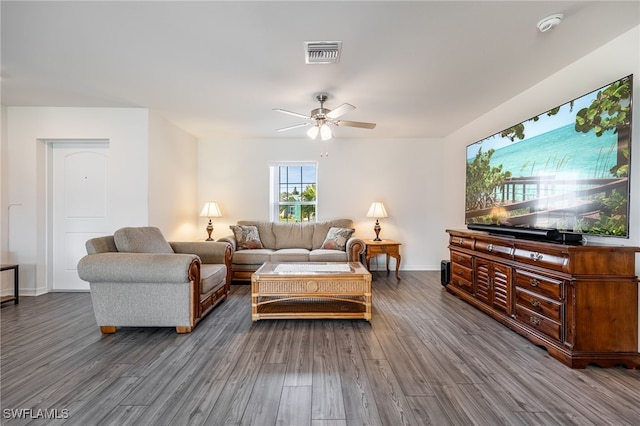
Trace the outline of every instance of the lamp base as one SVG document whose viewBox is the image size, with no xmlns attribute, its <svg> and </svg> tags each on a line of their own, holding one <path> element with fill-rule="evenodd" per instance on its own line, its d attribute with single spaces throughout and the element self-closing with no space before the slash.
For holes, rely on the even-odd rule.
<svg viewBox="0 0 640 426">
<path fill-rule="evenodd" d="M 372 241 L 383 241 L 379 238 L 379 234 L 381 230 L 378 219 L 376 219 L 376 223 L 374 227 L 374 231 L 376 235 L 376 238 Z"/>
<path fill-rule="evenodd" d="M 207 234 L 208 232 L 208 238 L 204 241 L 214 241 L 214 240 L 211 236 L 213 229 L 211 219 L 209 219 L 209 222 L 206 228 Z"/>
</svg>

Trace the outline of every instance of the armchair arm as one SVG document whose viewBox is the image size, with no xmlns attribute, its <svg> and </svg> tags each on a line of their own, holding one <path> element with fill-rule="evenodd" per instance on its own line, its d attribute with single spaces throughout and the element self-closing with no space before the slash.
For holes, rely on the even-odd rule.
<svg viewBox="0 0 640 426">
<path fill-rule="evenodd" d="M 349 262 L 359 262 L 361 259 L 361 255 L 365 250 L 365 246 L 364 242 L 361 238 L 357 237 L 350 237 L 346 244 L 347 257 Z"/>
<path fill-rule="evenodd" d="M 196 254 L 165 254 L 129 253 L 110 252 L 87 255 L 78 262 L 78 274 L 81 279 L 88 282 L 143 283 L 187 283 L 192 280 L 199 286 L 200 270 L 200 260 Z"/>
<path fill-rule="evenodd" d="M 231 244 L 224 242 L 215 242 L 198 241 L 194 242 L 169 242 L 175 253 L 189 254 L 193 254 L 198 256 L 203 264 L 226 264 L 230 267 L 231 253 Z"/>
</svg>

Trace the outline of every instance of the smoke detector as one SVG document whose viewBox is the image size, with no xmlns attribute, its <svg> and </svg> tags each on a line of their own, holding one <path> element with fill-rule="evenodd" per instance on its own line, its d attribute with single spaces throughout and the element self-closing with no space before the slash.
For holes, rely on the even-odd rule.
<svg viewBox="0 0 640 426">
<path fill-rule="evenodd" d="M 564 15 L 560 13 L 556 13 L 558 14 L 553 14 L 546 17 L 541 20 L 537 23 L 537 27 L 539 31 L 543 33 L 548 31 L 554 28 L 560 24 L 564 17 Z"/>
<path fill-rule="evenodd" d="M 342 41 L 310 41 L 304 42 L 305 48 L 305 64 L 332 64 L 339 63 L 340 55 L 341 53 Z"/>
</svg>

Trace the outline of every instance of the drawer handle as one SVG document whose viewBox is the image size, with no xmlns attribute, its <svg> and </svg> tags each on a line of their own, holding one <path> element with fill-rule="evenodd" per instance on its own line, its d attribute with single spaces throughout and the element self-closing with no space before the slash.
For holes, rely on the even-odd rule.
<svg viewBox="0 0 640 426">
<path fill-rule="evenodd" d="M 456 258 L 457 261 L 460 262 L 463 260 L 463 257 L 459 255 L 457 255 Z"/>
<path fill-rule="evenodd" d="M 458 268 L 456 271 L 457 274 L 459 275 L 463 275 L 464 271 L 462 269 Z"/>
<path fill-rule="evenodd" d="M 465 241 L 461 238 L 458 239 L 458 244 L 462 245 L 464 242 Z"/>
<path fill-rule="evenodd" d="M 540 324 L 540 320 L 538 318 L 531 316 L 529 319 L 530 323 L 533 325 L 538 326 Z"/>
<path fill-rule="evenodd" d="M 534 253 L 530 253 L 530 258 L 534 261 L 538 261 L 543 259 L 543 254 L 536 252 Z"/>
<path fill-rule="evenodd" d="M 538 287 L 540 283 L 537 279 L 533 278 L 530 281 L 531 286 L 534 287 Z"/>
<path fill-rule="evenodd" d="M 494 247 L 493 244 L 489 244 L 487 248 L 489 249 L 487 250 L 491 252 L 492 250 L 493 252 Z"/>
<path fill-rule="evenodd" d="M 540 306 L 540 302 L 536 299 L 535 298 L 531 298 L 530 300 L 530 304 L 534 307 L 538 307 Z"/>
</svg>

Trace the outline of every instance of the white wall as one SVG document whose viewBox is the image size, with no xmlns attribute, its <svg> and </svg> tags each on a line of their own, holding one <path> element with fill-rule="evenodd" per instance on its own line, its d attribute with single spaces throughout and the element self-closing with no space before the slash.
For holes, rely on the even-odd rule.
<svg viewBox="0 0 640 426">
<path fill-rule="evenodd" d="M 47 250 L 47 180 L 47 140 L 101 139 L 110 141 L 110 168 L 109 187 L 111 204 L 109 208 L 112 230 L 125 226 L 146 225 L 148 220 L 148 111 L 144 109 L 122 108 L 55 108 L 33 107 L 7 107 L 7 157 L 10 161 L 7 172 L 3 172 L 3 193 L 7 187 L 6 198 L 2 199 L 2 210 L 6 212 L 9 204 L 20 204 L 11 209 L 9 231 L 3 238 L 3 244 L 8 244 L 7 261 L 20 264 L 20 276 L 21 294 L 34 295 L 46 292 Z"/>
<path fill-rule="evenodd" d="M 376 237 L 373 231 L 374 220 L 365 216 L 372 201 L 383 201 L 390 217 L 381 220 L 381 237 L 401 241 L 401 269 L 410 270 L 438 269 L 441 256 L 440 245 L 445 244 L 441 201 L 450 175 L 442 160 L 442 141 L 435 139 L 361 140 L 336 138 L 323 144 L 322 150 L 329 153 L 328 157 L 320 157 L 321 147 L 320 142 L 303 138 L 295 139 L 233 140 L 199 140 L 198 165 L 199 206 L 206 201 L 220 202 L 223 218 L 213 219 L 215 239 L 231 234 L 228 226 L 240 220 L 269 220 L 269 163 L 277 161 L 318 161 L 318 220 L 349 218 L 355 222 L 356 235 L 366 238 Z M 206 219 L 202 217 L 198 225 L 205 237 Z"/>
<path fill-rule="evenodd" d="M 149 134 L 148 153 L 149 171 L 149 225 L 156 226 L 160 228 L 167 239 L 171 241 L 187 241 L 197 238 L 196 220 L 199 213 L 197 195 L 197 139 L 180 128 L 171 123 L 151 110 L 149 114 Z"/>
</svg>

